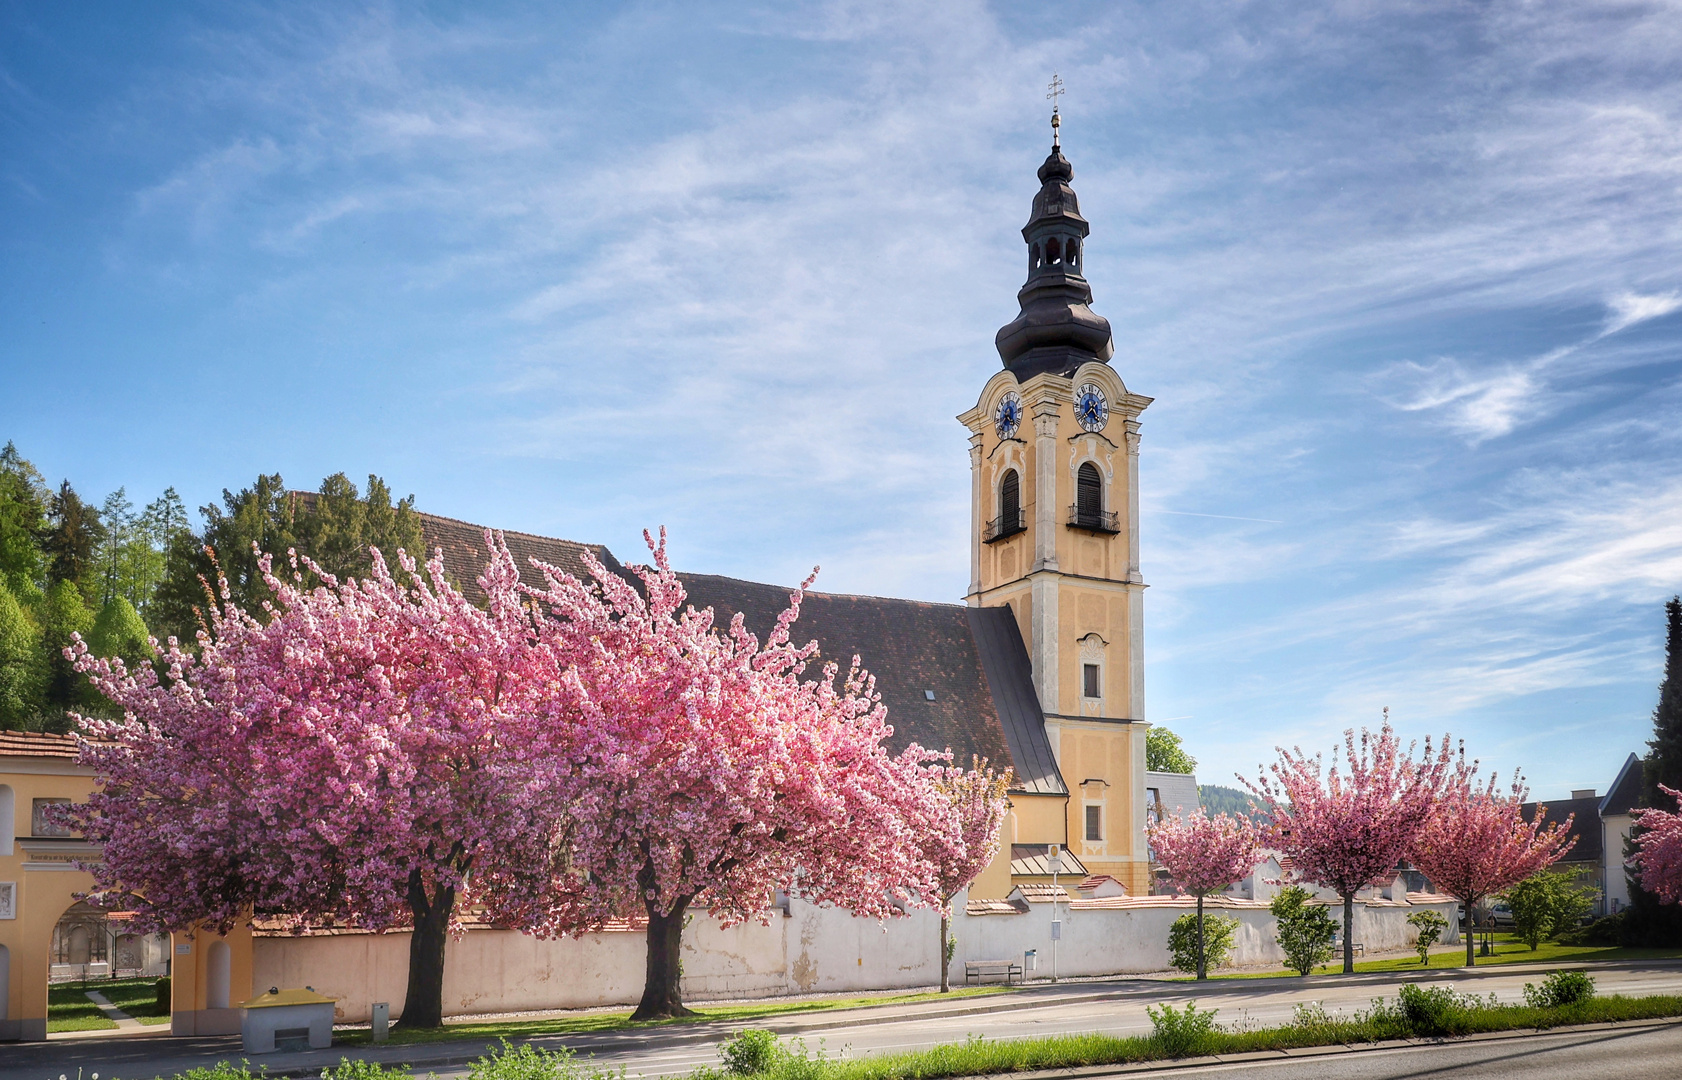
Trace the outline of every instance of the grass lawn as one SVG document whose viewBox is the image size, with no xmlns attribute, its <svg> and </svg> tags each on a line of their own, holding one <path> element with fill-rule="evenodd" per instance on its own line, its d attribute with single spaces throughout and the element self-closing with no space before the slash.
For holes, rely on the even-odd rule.
<svg viewBox="0 0 1682 1080">
<path fill-rule="evenodd" d="M 76 982 L 53 985 L 49 989 L 49 1032 L 115 1029 L 119 1025 L 106 1017 L 95 1004 L 86 997 L 86 990 L 92 990 L 101 993 L 118 1008 L 141 1022 L 147 1025 L 169 1023 L 169 1008 L 158 1009 L 156 1001 L 155 977 L 109 981 L 92 980 L 85 983 Z"/>
<path fill-rule="evenodd" d="M 1535 952 L 1511 934 L 1497 933 L 1494 939 L 1495 955 L 1475 957 L 1477 967 L 1516 963 L 1583 962 L 1682 958 L 1682 949 L 1656 949 L 1609 946 L 1573 946 L 1543 941 Z M 1356 962 L 1356 972 L 1400 972 L 1464 968 L 1465 953 L 1463 945 L 1431 952 L 1429 965 L 1421 965 L 1416 957 L 1397 958 Z M 1230 979 L 1296 977 L 1296 972 L 1222 973 L 1211 978 Z M 1341 960 L 1315 970 L 1317 974 L 1341 972 Z"/>
<path fill-rule="evenodd" d="M 156 977 L 119 980 L 103 984 L 89 984 L 89 988 L 99 991 L 116 1007 L 143 1024 L 157 1024 L 168 1023 L 170 1017 L 167 1003 L 160 1007 L 157 1001 Z"/>
<path fill-rule="evenodd" d="M 744 1004 L 704 1008 L 693 1017 L 673 1020 L 632 1023 L 629 1011 L 594 1013 L 582 1016 L 524 1020 L 449 1023 L 440 1029 L 407 1030 L 396 1024 L 390 1032 L 391 1043 L 422 1043 L 474 1039 L 523 1038 L 548 1035 L 589 1033 L 696 1023 L 720 1022 L 734 1024 L 798 1014 L 889 1004 L 907 1004 L 925 1001 L 992 995 L 1011 991 L 1005 985 L 958 988 L 943 996 L 936 992 Z M 335 1032 L 335 1042 L 353 1045 L 368 1043 L 370 1036 L 366 1030 Z"/>
<path fill-rule="evenodd" d="M 48 1032 L 52 1032 L 115 1029 L 118 1025 L 103 1014 L 95 1004 L 86 997 L 84 985 L 79 983 L 65 983 L 49 986 L 49 1003 Z"/>
</svg>

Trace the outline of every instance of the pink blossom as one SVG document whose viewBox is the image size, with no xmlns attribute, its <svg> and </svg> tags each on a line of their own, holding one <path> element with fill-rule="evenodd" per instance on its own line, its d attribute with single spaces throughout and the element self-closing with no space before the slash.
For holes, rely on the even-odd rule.
<svg viewBox="0 0 1682 1080">
<path fill-rule="evenodd" d="M 1544 826 L 1545 808 L 1541 808 L 1532 823 L 1524 821 L 1521 810 L 1528 792 L 1516 773 L 1508 794 L 1498 793 L 1498 778 L 1492 775 L 1484 786 L 1476 783 L 1477 762 L 1467 763 L 1462 756 L 1444 785 L 1414 841 L 1411 859 L 1439 891 L 1462 901 L 1466 911 L 1465 942 L 1468 967 L 1475 962 L 1470 927 L 1473 908 L 1484 899 L 1505 890 L 1558 861 L 1576 842 L 1568 836 L 1572 818 Z"/>
<path fill-rule="evenodd" d="M 1642 888 L 1657 895 L 1663 903 L 1682 903 L 1682 811 L 1667 812 L 1657 808 L 1645 808 L 1636 813 L 1636 850 L 1634 858 Z M 1659 790 L 1682 804 L 1682 792 L 1660 784 Z"/>
<path fill-rule="evenodd" d="M 1413 744 L 1404 751 L 1387 719 L 1376 736 L 1363 729 L 1358 750 L 1353 729 L 1345 732 L 1344 776 L 1336 763 L 1324 776 L 1321 756 L 1308 757 L 1299 749 L 1278 749 L 1279 761 L 1263 772 L 1254 784 L 1240 776 L 1240 780 L 1265 802 L 1272 821 L 1267 838 L 1294 860 L 1296 877 L 1334 889 L 1344 901 L 1344 971 L 1353 973 L 1353 897 L 1358 891 L 1390 876 L 1410 849 L 1448 772 L 1450 753 L 1447 735 L 1435 756 L 1429 739 L 1418 762 L 1413 758 Z"/>
</svg>

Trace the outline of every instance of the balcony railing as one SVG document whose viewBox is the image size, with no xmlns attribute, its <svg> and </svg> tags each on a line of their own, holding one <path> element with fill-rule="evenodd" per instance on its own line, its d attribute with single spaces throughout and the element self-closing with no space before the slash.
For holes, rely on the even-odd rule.
<svg viewBox="0 0 1682 1080">
<path fill-rule="evenodd" d="M 1106 534 L 1116 534 L 1120 531 L 1117 513 L 1081 507 L 1077 504 L 1069 507 L 1068 526 Z"/>
<path fill-rule="evenodd" d="M 988 522 L 984 530 L 984 542 L 989 544 L 1025 531 L 1025 515 L 1023 509 L 1019 508 L 1012 514 L 1003 514 Z"/>
</svg>

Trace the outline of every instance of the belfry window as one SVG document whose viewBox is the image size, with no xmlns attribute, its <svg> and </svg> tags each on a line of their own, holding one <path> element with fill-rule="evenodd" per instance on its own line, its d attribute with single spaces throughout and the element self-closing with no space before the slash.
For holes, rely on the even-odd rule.
<svg viewBox="0 0 1682 1080">
<path fill-rule="evenodd" d="M 1083 665 L 1083 696 L 1092 699 L 1097 699 L 1102 697 L 1101 689 L 1100 668 L 1098 664 L 1087 663 Z"/>
<path fill-rule="evenodd" d="M 1000 518 L 1009 527 L 1015 527 L 1019 524 L 1021 515 L 1019 475 L 1013 468 L 1005 471 L 1000 488 Z"/>
<path fill-rule="evenodd" d="M 1021 503 L 1019 474 L 1013 469 L 1006 469 L 1000 480 L 997 504 L 997 517 L 987 523 L 983 539 L 988 543 L 1008 537 L 1024 530 L 1023 513 Z"/>
<path fill-rule="evenodd" d="M 1077 505 L 1081 517 L 1096 519 L 1103 511 L 1102 480 L 1099 471 L 1093 462 L 1085 462 L 1079 467 L 1077 479 Z"/>
<path fill-rule="evenodd" d="M 1065 253 L 1065 261 L 1069 264 L 1078 268 L 1079 252 L 1079 244 L 1078 240 L 1072 238 L 1067 241 Z"/>
<path fill-rule="evenodd" d="M 1061 261 L 1061 253 L 1058 239 L 1054 237 L 1047 241 L 1046 248 L 1046 262 L 1050 264 L 1055 264 Z"/>
</svg>

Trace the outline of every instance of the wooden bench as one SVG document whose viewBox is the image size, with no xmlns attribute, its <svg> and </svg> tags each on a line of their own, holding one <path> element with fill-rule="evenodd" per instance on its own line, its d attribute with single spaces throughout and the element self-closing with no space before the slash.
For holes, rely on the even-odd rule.
<svg viewBox="0 0 1682 1080">
<path fill-rule="evenodd" d="M 965 961 L 966 982 L 980 981 L 986 977 L 1003 976 L 1008 986 L 1013 976 L 1020 977 L 1023 973 L 1023 967 L 1017 962 L 1005 960 L 997 961 Z"/>
</svg>

